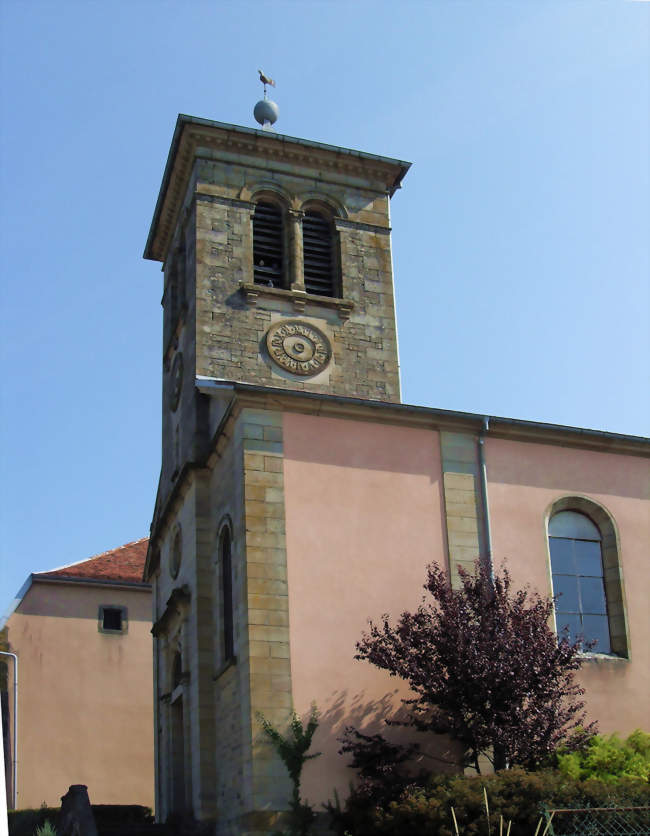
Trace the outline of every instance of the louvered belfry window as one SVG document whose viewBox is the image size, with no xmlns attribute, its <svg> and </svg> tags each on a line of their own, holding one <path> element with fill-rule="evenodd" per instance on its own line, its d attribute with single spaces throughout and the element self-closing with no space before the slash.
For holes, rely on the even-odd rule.
<svg viewBox="0 0 650 836">
<path fill-rule="evenodd" d="M 254 278 L 255 283 L 261 284 L 272 287 L 282 287 L 284 283 L 284 248 L 283 217 L 281 208 L 273 203 L 260 201 L 256 205 L 253 220 L 253 244 Z"/>
<path fill-rule="evenodd" d="M 333 229 L 330 219 L 321 212 L 313 210 L 307 210 L 304 215 L 302 224 L 303 230 L 304 276 L 305 290 L 309 293 L 331 297 L 335 295 L 333 238 Z"/>
</svg>

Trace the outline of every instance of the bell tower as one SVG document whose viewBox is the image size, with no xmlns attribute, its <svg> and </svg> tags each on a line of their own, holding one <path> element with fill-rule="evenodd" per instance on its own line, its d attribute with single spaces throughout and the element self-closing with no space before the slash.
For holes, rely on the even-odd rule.
<svg viewBox="0 0 650 836">
<path fill-rule="evenodd" d="M 172 813 L 220 821 L 218 833 L 274 832 L 290 792 L 285 771 L 256 740 L 257 710 L 282 723 L 291 700 L 283 472 L 284 427 L 280 398 L 316 411 L 329 398 L 400 403 L 400 391 L 388 204 L 410 165 L 396 160 L 277 134 L 268 128 L 277 113 L 266 99 L 255 108 L 264 128 L 256 130 L 183 115 L 178 117 L 144 256 L 163 263 L 163 351 L 162 466 L 145 572 L 153 587 L 156 736 L 156 810 L 162 820 Z"/>
<path fill-rule="evenodd" d="M 144 257 L 164 264 L 164 358 L 170 403 L 175 400 L 179 377 L 189 372 L 201 377 L 397 403 L 400 398 L 390 240 L 389 201 L 409 167 L 408 163 L 281 135 L 179 115 Z M 182 368 L 174 356 L 179 348 L 183 353 Z"/>
</svg>

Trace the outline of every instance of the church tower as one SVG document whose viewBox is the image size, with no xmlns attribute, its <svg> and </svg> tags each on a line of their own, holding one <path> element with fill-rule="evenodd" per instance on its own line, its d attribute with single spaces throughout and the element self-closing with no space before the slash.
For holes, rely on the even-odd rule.
<svg viewBox="0 0 650 836">
<path fill-rule="evenodd" d="M 409 168 L 409 163 L 286 136 L 180 115 L 177 123 L 144 257 L 162 262 L 164 271 L 163 334 L 164 395 L 168 407 L 163 416 L 165 450 L 177 452 L 166 461 L 166 477 L 181 465 L 183 434 L 187 435 L 187 398 L 193 400 L 194 378 L 223 381 L 390 402 L 400 401 L 400 389 L 391 256 L 389 201 Z"/>
<path fill-rule="evenodd" d="M 299 396 L 308 409 L 327 399 L 399 404 L 400 391 L 390 238 L 389 202 L 409 167 L 409 163 L 292 137 L 183 115 L 179 115 L 144 255 L 163 264 L 163 342 L 162 465 L 145 574 L 154 587 L 157 812 L 163 820 L 173 813 L 217 821 L 217 833 L 273 832 L 290 793 L 285 770 L 256 739 L 256 713 L 283 723 L 291 706 L 288 625 L 282 484 L 282 399 Z"/>
</svg>

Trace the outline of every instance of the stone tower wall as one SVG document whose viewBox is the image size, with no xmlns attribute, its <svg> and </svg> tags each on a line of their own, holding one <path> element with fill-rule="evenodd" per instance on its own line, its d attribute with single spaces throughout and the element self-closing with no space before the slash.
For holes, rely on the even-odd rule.
<svg viewBox="0 0 650 836">
<path fill-rule="evenodd" d="M 322 182 L 315 184 L 287 174 L 276 177 L 287 204 L 296 212 L 316 194 L 340 213 L 335 222 L 340 264 L 341 297 L 347 304 L 339 305 L 331 300 L 280 289 L 267 290 L 253 284 L 253 259 L 252 218 L 255 202 L 238 200 L 237 194 L 251 196 L 265 184 L 258 171 L 242 167 L 230 172 L 232 182 L 225 182 L 228 173 L 216 164 L 198 163 L 195 199 L 196 213 L 196 373 L 210 377 L 321 393 L 396 402 L 400 399 L 387 196 L 365 190 Z M 269 358 L 263 341 L 270 324 L 281 319 L 301 319 L 318 326 L 328 337 L 332 346 L 332 360 L 328 369 L 312 378 L 302 378 L 279 369 Z"/>
</svg>

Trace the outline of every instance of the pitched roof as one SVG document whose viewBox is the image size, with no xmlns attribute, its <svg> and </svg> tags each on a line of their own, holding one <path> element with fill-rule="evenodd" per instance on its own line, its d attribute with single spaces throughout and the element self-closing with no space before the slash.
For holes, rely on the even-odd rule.
<svg viewBox="0 0 650 836">
<path fill-rule="evenodd" d="M 82 561 L 50 571 L 34 573 L 34 579 L 68 579 L 109 581 L 136 583 L 143 583 L 143 573 L 148 546 L 149 538 L 145 537 Z"/>
</svg>

